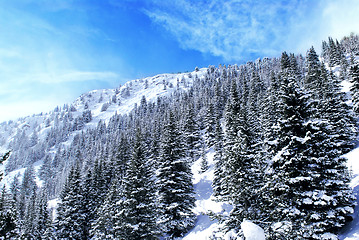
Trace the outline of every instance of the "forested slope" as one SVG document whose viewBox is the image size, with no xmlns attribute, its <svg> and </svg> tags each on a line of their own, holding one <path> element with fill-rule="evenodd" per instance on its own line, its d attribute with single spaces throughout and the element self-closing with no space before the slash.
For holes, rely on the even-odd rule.
<svg viewBox="0 0 359 240">
<path fill-rule="evenodd" d="M 192 164 L 201 160 L 201 172 L 212 171 L 213 200 L 233 206 L 227 215 L 219 212 L 206 213 L 219 221 L 222 233 L 230 231 L 241 235 L 240 226 L 244 219 L 250 220 L 264 229 L 268 239 L 334 239 L 341 228 L 351 220 L 355 201 L 350 185 L 351 175 L 344 155 L 356 147 L 359 86 L 359 38 L 355 34 L 340 41 L 325 40 L 320 55 L 311 47 L 305 56 L 284 53 L 278 58 L 266 58 L 240 65 L 211 66 L 188 73 L 159 75 L 154 77 L 132 81 L 114 90 L 98 90 L 83 95 L 72 104 L 57 108 L 51 112 L 4 123 L 0 127 L 1 137 L 0 141 L 3 152 L 11 149 L 11 154 L 5 165 L 5 180 L 7 184 L 1 195 L 1 219 L 5 233 L 14 238 L 75 239 L 149 239 L 182 237 L 200 221 L 204 213 L 195 212 L 196 192 L 201 191 L 193 180 Z M 47 200 L 59 198 L 56 218 L 52 218 L 46 208 Z M 210 149 L 213 156 L 210 171 L 205 157 Z M 342 91 L 342 82 L 351 82 L 350 93 Z"/>
</svg>

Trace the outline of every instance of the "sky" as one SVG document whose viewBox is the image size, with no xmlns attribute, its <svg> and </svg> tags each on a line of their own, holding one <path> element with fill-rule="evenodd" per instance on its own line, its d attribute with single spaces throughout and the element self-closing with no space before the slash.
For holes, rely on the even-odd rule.
<svg viewBox="0 0 359 240">
<path fill-rule="evenodd" d="M 83 93 L 96 89 L 114 88 L 130 80 L 165 73 L 192 71 L 197 67 L 205 67 L 222 64 L 239 64 L 265 57 L 278 57 L 284 51 L 304 54 L 313 45 L 319 54 L 322 40 L 326 40 L 330 36 L 339 40 L 353 32 L 359 34 L 359 0 L 294 0 L 290 1 L 272 0 L 88 0 L 0 0 L 0 122 L 42 112 L 47 112 L 66 103 L 70 103 Z"/>
</svg>

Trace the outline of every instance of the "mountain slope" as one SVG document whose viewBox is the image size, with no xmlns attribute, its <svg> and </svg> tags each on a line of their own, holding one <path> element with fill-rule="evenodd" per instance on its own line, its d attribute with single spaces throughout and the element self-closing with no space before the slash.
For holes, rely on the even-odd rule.
<svg viewBox="0 0 359 240">
<path fill-rule="evenodd" d="M 197 217 L 196 225 L 185 235 L 183 239 L 239 238 L 250 229 L 258 229 L 248 218 L 266 230 L 284 227 L 274 234 L 293 236 L 298 233 L 285 231 L 299 223 L 275 219 L 270 222 L 262 221 L 264 215 L 253 217 L 253 208 L 256 213 L 265 214 L 267 204 L 255 206 L 259 195 L 258 201 L 269 201 L 259 189 L 264 189 L 272 196 L 277 197 L 273 182 L 286 183 L 290 192 L 296 181 L 308 181 L 314 178 L 292 168 L 298 176 L 291 179 L 285 179 L 287 172 L 279 166 L 292 164 L 298 155 L 303 157 L 306 169 L 315 166 L 314 160 L 325 155 L 337 169 L 330 171 L 331 182 L 335 182 L 339 171 L 344 177 L 336 182 L 344 183 L 345 194 L 350 193 L 345 168 L 335 161 L 346 162 L 339 156 L 353 146 L 353 135 L 348 126 L 354 126 L 349 106 L 343 103 L 349 100 L 340 91 L 339 82 L 349 80 L 348 64 L 352 59 L 355 63 L 356 58 L 343 58 L 343 54 L 329 57 L 329 63 L 323 53 L 323 66 L 312 47 L 306 59 L 301 56 L 283 54 L 281 58 L 265 59 L 239 66 L 223 66 L 200 69 L 190 73 L 176 74 L 164 74 L 129 82 L 117 89 L 94 90 L 79 97 L 74 103 L 55 108 L 52 112 L 32 116 L 0 124 L 0 151 L 12 150 L 11 156 L 6 165 L 3 183 L 9 187 L 15 177 L 20 180 L 33 166 L 35 174 L 31 182 L 47 190 L 51 206 L 61 203 L 60 199 L 64 199 L 63 191 L 67 186 L 70 169 L 76 168 L 81 180 L 72 181 L 78 188 L 82 180 L 83 190 L 76 193 L 76 202 L 88 201 L 81 211 L 76 212 L 78 219 L 89 219 L 78 224 L 86 224 L 84 229 L 95 228 L 98 240 L 102 238 L 102 231 L 113 227 L 108 219 L 122 217 L 115 224 L 127 221 L 129 227 L 137 229 L 139 225 L 126 218 L 117 203 L 126 200 L 112 193 L 109 189 L 123 189 L 116 183 L 123 180 L 133 156 L 134 139 L 137 132 L 143 134 L 144 156 L 156 179 L 162 166 L 160 152 L 172 143 L 164 138 L 167 123 L 177 131 L 180 144 L 171 147 L 184 157 L 184 164 L 192 164 L 193 182 L 197 204 L 193 210 Z M 32 186 L 34 193 L 20 189 L 21 197 L 15 199 L 19 213 L 19 219 L 28 225 L 19 227 L 19 235 L 32 234 L 29 209 L 36 204 L 36 187 Z M 321 106 L 308 110 L 307 106 L 315 106 L 307 97 L 326 106 L 330 106 L 335 113 L 340 113 L 346 126 L 337 124 L 330 115 L 319 116 L 313 112 L 329 113 Z M 287 199 L 278 199 L 285 210 L 295 215 L 308 210 L 299 205 L 294 205 Z M 351 239 L 357 235 L 357 219 L 354 215 L 354 221 L 343 230 L 340 239 Z M 353 169 L 354 178 L 351 185 L 356 191 L 358 170 L 355 161 L 357 149 L 348 154 L 349 164 Z M 234 209 L 226 202 L 221 202 L 214 198 L 212 185 L 217 184 L 219 176 L 221 197 L 234 205 Z M 325 151 L 317 152 L 322 149 L 334 149 L 315 140 L 335 141 L 338 150 L 327 156 Z M 313 219 L 320 219 L 311 200 L 307 197 L 303 201 L 311 212 Z M 342 227 L 353 203 L 348 201 L 343 208 L 344 214 L 338 213 L 343 220 L 337 224 Z M 332 206 L 331 197 L 341 200 L 337 192 L 320 195 L 329 203 L 319 202 Z M 336 232 L 331 229 L 327 232 L 320 232 L 322 237 L 336 239 Z M 312 191 L 305 192 L 306 196 L 317 197 L 314 193 L 327 191 L 320 186 Z M 158 205 L 163 213 L 170 209 L 175 209 L 179 204 L 174 203 L 169 206 Z M 286 121 L 292 118 L 290 109 L 299 109 L 295 123 Z M 108 212 L 105 219 L 101 217 L 101 209 L 111 209 L 119 214 Z M 324 167 L 310 169 L 320 178 Z M 259 179 L 250 186 L 245 184 L 248 177 Z M 211 217 L 224 217 L 226 226 Z M 267 205 L 277 210 L 276 201 Z M 282 175 L 276 179 L 273 169 Z M 298 186 L 296 190 L 297 198 L 301 197 Z M 334 106 L 329 96 L 335 96 Z M 321 135 L 323 129 L 331 135 Z M 208 167 L 202 166 L 207 158 Z M 245 227 L 245 231 L 240 231 L 241 224 Z M 344 133 L 338 139 L 337 132 Z M 302 148 L 307 150 L 303 152 L 296 151 Z M 95 233 L 86 230 L 86 235 Z M 346 88 L 350 88 L 350 84 L 345 84 Z M 175 189 L 169 193 L 177 193 Z M 294 154 L 292 159 L 288 154 Z M 123 226 L 117 226 L 113 231 Z M 158 223 L 162 223 L 159 216 Z"/>
</svg>

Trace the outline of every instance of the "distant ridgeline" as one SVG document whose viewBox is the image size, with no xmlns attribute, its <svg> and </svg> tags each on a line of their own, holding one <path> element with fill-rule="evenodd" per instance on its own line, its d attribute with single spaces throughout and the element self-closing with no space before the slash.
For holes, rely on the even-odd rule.
<svg viewBox="0 0 359 240">
<path fill-rule="evenodd" d="M 134 80 L 114 90 L 96 90 L 83 95 L 72 104 L 57 108 L 51 112 L 2 123 L 0 127 L 0 143 L 3 150 L 11 150 L 11 154 L 5 165 L 4 187 L 0 199 L 0 235 L 20 239 L 158 239 L 161 235 L 170 239 L 183 236 L 195 225 L 196 217 L 192 210 L 195 203 L 191 165 L 202 153 L 210 148 L 215 149 L 215 177 L 213 183 L 214 194 L 217 199 L 231 204 L 233 209 L 228 216 L 215 216 L 227 226 L 222 231 L 239 230 L 243 219 L 251 220 L 265 230 L 268 239 L 335 239 L 340 228 L 350 221 L 355 199 L 349 186 L 350 176 L 343 155 L 355 147 L 357 134 L 356 115 L 359 111 L 359 36 L 352 35 L 339 41 L 324 40 L 321 55 L 311 47 L 305 56 L 284 53 L 278 58 L 266 58 L 240 65 L 201 68 L 189 73 L 160 75 L 150 78 Z M 47 211 L 47 200 L 60 198 L 55 217 Z M 352 82 L 350 92 L 342 91 L 342 82 Z"/>
</svg>

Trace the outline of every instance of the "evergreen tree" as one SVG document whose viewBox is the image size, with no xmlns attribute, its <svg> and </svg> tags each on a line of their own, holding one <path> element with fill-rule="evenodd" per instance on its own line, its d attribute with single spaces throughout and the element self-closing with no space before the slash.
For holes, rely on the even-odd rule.
<svg viewBox="0 0 359 240">
<path fill-rule="evenodd" d="M 298 208 L 305 216 L 301 222 L 301 226 L 300 235 L 305 239 L 323 239 L 324 236 L 330 234 L 337 234 L 339 229 L 350 219 L 349 215 L 353 213 L 354 200 L 351 189 L 349 186 L 350 179 L 348 170 L 346 166 L 346 159 L 341 157 L 341 153 L 333 143 L 330 134 L 330 125 L 328 121 L 323 120 L 306 123 L 308 130 L 305 143 L 305 149 L 302 154 L 306 156 L 303 168 L 306 175 L 302 174 L 301 179 L 297 178 L 301 185 L 299 204 Z"/>
<path fill-rule="evenodd" d="M 115 155 L 114 166 L 113 165 L 114 171 L 114 173 L 117 178 L 120 179 L 124 176 L 127 163 L 129 161 L 130 157 L 130 147 L 129 140 L 125 134 L 123 132 L 120 136 L 119 145 L 117 148 L 117 151 Z"/>
<path fill-rule="evenodd" d="M 350 91 L 351 91 L 352 99 L 353 109 L 356 114 L 359 114 L 359 66 L 358 64 L 351 66 L 351 80 L 350 80 L 352 84 Z"/>
<path fill-rule="evenodd" d="M 222 176 L 223 176 L 222 171 L 224 170 L 223 165 L 222 157 L 223 141 L 223 134 L 222 127 L 220 121 L 217 121 L 215 130 L 216 134 L 216 142 L 214 148 L 215 152 L 214 159 L 214 178 L 212 183 L 213 193 L 217 200 L 218 199 L 223 195 L 221 188 L 221 186 Z"/>
<path fill-rule="evenodd" d="M 280 94 L 280 116 L 276 130 L 277 138 L 277 154 L 273 159 L 267 174 L 265 177 L 266 185 L 263 192 L 263 207 L 262 212 L 266 219 L 278 225 L 285 226 L 286 232 L 281 231 L 281 229 L 275 229 L 270 235 L 270 239 L 292 239 L 296 231 L 299 231 L 299 224 L 302 216 L 296 205 L 299 200 L 300 188 L 305 182 L 300 180 L 307 180 L 302 174 L 306 175 L 303 167 L 306 157 L 302 155 L 303 145 L 306 132 L 304 124 L 308 116 L 308 103 L 304 93 L 299 87 L 293 77 L 284 75 L 282 80 Z"/>
<path fill-rule="evenodd" d="M 187 110 L 184 121 L 183 128 L 184 140 L 186 144 L 186 150 L 190 159 L 193 160 L 198 156 L 198 152 L 200 148 L 201 143 L 200 142 L 200 135 L 197 123 L 195 121 L 193 106 L 189 105 L 187 108 Z"/>
<path fill-rule="evenodd" d="M 108 191 L 107 188 L 107 183 L 105 175 L 106 171 L 105 170 L 104 165 L 102 160 L 98 161 L 96 160 L 94 164 L 93 169 L 88 171 L 82 182 L 84 213 L 85 220 L 84 221 L 84 233 L 90 237 L 92 236 L 89 233 L 92 223 L 98 218 L 97 214 L 100 214 L 99 209 L 102 205 Z"/>
<path fill-rule="evenodd" d="M 161 141 L 160 157 L 159 158 L 160 165 L 157 176 L 158 180 L 158 190 L 161 213 L 160 219 L 160 223 L 168 237 L 173 238 L 183 236 L 190 228 L 194 226 L 195 216 L 191 209 L 194 207 L 195 200 L 192 179 L 192 174 L 190 169 L 188 160 L 185 157 L 184 147 L 182 143 L 181 135 L 176 126 L 172 111 L 171 113 L 170 111 Z"/>
<path fill-rule="evenodd" d="M 320 73 L 321 68 L 319 58 L 313 46 L 308 50 L 306 58 L 306 67 L 307 73 L 305 79 L 304 86 L 306 90 L 311 91 L 315 94 L 320 94 L 314 90 L 320 88 L 321 84 L 320 77 L 321 71 Z M 314 97 L 318 98 L 318 95 Z"/>
<path fill-rule="evenodd" d="M 231 195 L 233 192 L 235 187 L 233 183 L 234 176 L 236 171 L 234 167 L 233 161 L 236 161 L 238 158 L 238 152 L 232 149 L 238 149 L 238 145 L 239 119 L 241 104 L 238 94 L 236 81 L 233 81 L 231 86 L 230 93 L 230 97 L 229 97 L 226 105 L 224 117 L 225 123 L 225 129 L 223 144 L 223 151 L 221 159 L 221 165 L 217 160 L 216 165 L 216 171 L 219 175 L 215 178 L 220 181 L 215 181 L 217 186 L 215 186 L 218 200 L 229 200 Z"/>
<path fill-rule="evenodd" d="M 7 193 L 5 185 L 2 189 L 0 197 L 0 238 L 5 239 L 15 239 L 18 235 L 18 227 L 16 223 L 16 211 L 13 207 L 11 196 Z M 6 158 L 6 154 L 2 159 L 3 160 Z"/>
<path fill-rule="evenodd" d="M 115 237 L 122 239 L 134 240 L 147 239 L 158 239 L 159 232 L 157 227 L 156 220 L 157 216 L 156 211 L 155 193 L 152 170 L 146 158 L 146 151 L 140 131 L 138 128 L 137 132 L 132 155 L 127 167 L 126 174 L 123 180 L 123 188 L 122 211 L 118 213 L 116 217 L 119 217 L 119 221 L 115 221 L 115 232 L 121 235 L 115 234 Z"/>
<path fill-rule="evenodd" d="M 31 239 L 35 238 L 35 225 L 36 211 L 35 213 L 36 207 L 37 188 L 33 186 L 31 194 L 25 204 L 26 208 L 25 209 L 25 213 L 22 226 L 21 233 L 21 238 L 27 239 Z"/>
<path fill-rule="evenodd" d="M 345 116 L 348 112 L 336 110 L 336 106 L 341 106 L 337 87 L 335 82 L 330 82 L 325 71 L 321 69 L 317 73 L 306 77 L 310 84 L 305 85 L 308 89 L 307 93 L 301 90 L 293 76 L 284 73 L 281 89 L 281 109 L 278 130 L 278 150 L 276 155 L 272 160 L 267 176 L 267 184 L 264 191 L 267 219 L 275 223 L 271 228 L 270 239 L 322 239 L 327 235 L 334 236 L 340 227 L 348 220 L 348 216 L 352 211 L 353 198 L 348 184 L 349 180 L 348 170 L 345 165 L 345 159 L 341 157 L 345 148 L 341 146 L 341 140 L 337 139 L 340 130 L 336 126 L 335 119 L 339 116 Z M 344 142 L 350 142 L 351 135 L 347 133 Z M 308 62 L 308 69 L 315 68 Z M 312 63 L 317 64 L 313 56 Z"/>
<path fill-rule="evenodd" d="M 73 166 L 70 171 L 66 182 L 61 193 L 60 197 L 61 201 L 58 205 L 57 212 L 57 218 L 54 223 L 57 239 L 75 239 L 80 240 L 87 239 L 88 235 L 86 231 L 87 223 L 85 223 L 86 216 L 85 215 L 84 199 L 83 192 L 81 186 L 81 179 L 80 172 L 78 163 L 76 166 Z"/>
<path fill-rule="evenodd" d="M 201 156 L 201 160 L 199 173 L 203 173 L 207 171 L 209 168 L 208 161 L 205 149 L 204 147 L 202 150 Z"/>
<path fill-rule="evenodd" d="M 311 109 L 309 111 L 311 118 L 306 124 L 307 129 L 304 154 L 306 158 L 305 166 L 310 174 L 306 177 L 309 183 L 303 184 L 300 209 L 304 209 L 307 218 L 301 223 L 302 227 L 301 234 L 304 238 L 317 239 L 322 239 L 325 234 L 336 234 L 339 228 L 347 222 L 349 214 L 353 211 L 353 200 L 352 192 L 348 184 L 350 179 L 346 165 L 346 159 L 341 156 L 352 149 L 355 136 L 355 132 L 351 131 L 354 127 L 354 123 L 340 88 L 339 82 L 336 77 L 328 74 L 322 65 L 320 79 L 316 80 L 321 83 L 315 91 L 321 93 L 308 95 L 313 99 L 320 103 L 316 105 L 310 104 Z M 313 114 L 313 112 L 318 112 L 318 114 Z"/>
<path fill-rule="evenodd" d="M 34 224 L 34 232 L 33 234 L 35 239 L 37 239 L 48 240 L 53 239 L 52 232 L 51 221 L 51 217 L 48 208 L 47 209 L 48 201 L 46 189 L 41 189 L 40 193 L 37 198 L 36 200 L 36 204 Z"/>
<path fill-rule="evenodd" d="M 339 54 L 337 46 L 332 37 L 330 37 L 328 38 L 329 50 L 329 65 L 330 67 L 334 67 L 334 66 L 339 64 L 340 62 L 340 55 L 339 57 L 338 52 Z"/>
<path fill-rule="evenodd" d="M 34 208 L 31 205 L 31 211 L 29 212 L 27 208 L 28 207 L 27 205 L 28 201 L 31 197 L 35 198 L 34 194 L 36 194 L 37 188 L 37 186 L 35 180 L 35 173 L 32 165 L 25 170 L 20 188 L 19 196 L 18 201 L 18 219 L 19 225 L 23 226 L 27 225 L 24 222 L 26 217 L 30 217 L 33 213 Z M 32 219 L 27 222 L 31 225 L 31 223 Z M 32 227 L 30 227 L 29 231 L 31 232 Z"/>
<path fill-rule="evenodd" d="M 230 229 L 234 228 L 239 229 L 240 225 L 244 218 L 249 219 L 255 219 L 258 211 L 256 201 L 259 200 L 258 190 L 260 189 L 259 185 L 261 182 L 259 172 L 261 168 L 258 158 L 255 157 L 256 149 L 256 138 L 253 132 L 256 127 L 249 125 L 247 108 L 241 107 L 240 101 L 236 89 L 236 85 L 234 82 L 231 89 L 231 95 L 225 111 L 225 123 L 226 129 L 225 133 L 223 158 L 224 164 L 224 171 L 225 175 L 222 181 L 222 189 L 226 189 L 224 193 L 224 199 L 228 199 L 233 206 L 231 213 L 227 222 L 227 227 Z M 255 107 L 251 112 L 255 116 Z"/>
<path fill-rule="evenodd" d="M 275 72 L 271 72 L 270 84 L 265 96 L 265 101 L 263 101 L 261 107 L 263 110 L 262 114 L 263 114 L 262 118 L 263 120 L 262 125 L 263 131 L 264 145 L 264 149 L 262 150 L 263 158 L 272 159 L 277 152 L 278 148 L 276 129 L 278 125 L 278 117 L 280 116 L 279 105 L 280 102 L 279 97 L 279 84 L 280 78 L 273 73 Z"/>
<path fill-rule="evenodd" d="M 205 140 L 206 146 L 210 148 L 211 147 L 214 145 L 215 141 L 215 124 L 216 118 L 214 110 L 213 104 L 211 101 L 208 105 L 208 106 L 205 118 Z"/>
<path fill-rule="evenodd" d="M 92 224 L 90 234 L 96 240 L 108 239 L 109 240 L 115 239 L 120 237 L 122 233 L 121 228 L 117 229 L 120 231 L 115 231 L 122 222 L 122 218 L 116 219 L 116 215 L 121 213 L 123 208 L 122 204 L 122 200 L 123 194 L 121 194 L 122 188 L 123 187 L 119 185 L 119 181 L 115 178 L 112 182 L 110 189 L 103 203 L 97 211 L 97 217 Z"/>
<path fill-rule="evenodd" d="M 320 103 L 317 110 L 313 110 L 320 112 L 319 118 L 327 121 L 328 126 L 326 131 L 331 143 L 333 148 L 334 148 L 338 151 L 338 155 L 342 155 L 347 153 L 353 149 L 355 145 L 356 141 L 357 133 L 356 124 L 356 120 L 352 111 L 350 107 L 347 103 L 347 99 L 346 94 L 342 92 L 341 88 L 341 84 L 338 78 L 331 72 L 328 74 L 326 70 L 323 69 L 321 79 L 322 77 L 323 84 L 320 96 L 321 96 Z"/>
</svg>

